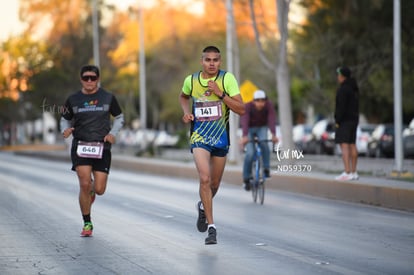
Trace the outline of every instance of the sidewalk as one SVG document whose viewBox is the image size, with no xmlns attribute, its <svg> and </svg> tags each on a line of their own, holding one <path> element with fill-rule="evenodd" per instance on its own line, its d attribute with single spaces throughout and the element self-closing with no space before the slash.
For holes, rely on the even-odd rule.
<svg viewBox="0 0 414 275">
<path fill-rule="evenodd" d="M 333 180 L 340 171 L 343 164 L 339 156 L 318 156 L 306 156 L 296 164 L 310 166 L 312 171 L 300 172 L 279 172 L 274 168 L 278 165 L 272 159 L 272 177 L 266 181 L 266 188 L 298 193 L 327 198 L 367 204 L 406 211 L 414 212 L 414 182 L 412 178 L 401 178 L 397 179 L 389 177 L 393 169 L 392 160 L 388 159 L 374 159 L 360 158 L 358 167 L 360 175 L 360 180 L 344 182 Z M 164 150 L 161 157 L 136 157 L 131 150 L 121 151 L 117 148 L 113 148 L 112 168 L 123 169 L 166 176 L 192 178 L 197 181 L 198 176 L 189 150 Z M 21 147 L 8 150 L 20 154 L 54 160 L 70 161 L 69 152 L 62 146 L 40 146 L 36 147 Z M 239 185 L 242 189 L 241 164 L 234 164 L 228 163 L 223 178 L 223 183 Z M 405 164 L 408 173 L 413 173 L 414 165 L 414 160 L 407 160 Z"/>
<path fill-rule="evenodd" d="M 266 181 L 266 188 L 298 193 L 327 198 L 367 204 L 389 208 L 410 211 L 414 211 L 414 182 L 402 180 L 392 179 L 385 176 L 378 177 L 361 175 L 359 180 L 346 182 L 333 180 L 336 174 L 323 171 L 314 171 L 303 173 L 277 173 L 273 171 L 272 177 Z M 179 177 L 190 177 L 197 180 L 198 176 L 192 161 L 184 161 L 164 160 L 148 158 L 139 158 L 131 156 L 119 155 L 113 155 L 113 166 L 118 168 L 127 169 L 160 175 Z M 242 169 L 241 165 L 227 164 L 223 177 L 223 183 L 239 185 L 242 189 Z"/>
</svg>

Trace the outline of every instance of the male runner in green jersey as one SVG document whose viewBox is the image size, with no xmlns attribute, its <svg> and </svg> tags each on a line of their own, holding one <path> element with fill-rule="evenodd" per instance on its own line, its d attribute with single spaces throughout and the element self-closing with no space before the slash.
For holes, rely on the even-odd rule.
<svg viewBox="0 0 414 275">
<path fill-rule="evenodd" d="M 244 114 L 245 108 L 239 90 L 238 84 L 233 74 L 220 70 L 221 60 L 221 55 L 219 49 L 214 46 L 208 46 L 203 50 L 201 58 L 202 71 L 187 76 L 184 81 L 182 91 L 179 97 L 179 101 L 184 114 L 182 118 L 184 123 L 191 123 L 191 133 L 190 138 L 191 150 L 198 171 L 200 184 L 199 188 L 199 192 L 201 200 L 197 204 L 198 217 L 197 222 L 197 227 L 200 232 L 204 232 L 208 230 L 208 235 L 205 240 L 205 244 L 217 244 L 216 229 L 213 218 L 213 205 L 212 201 L 219 188 L 225 165 L 230 143 L 229 136 L 229 114 L 230 110 L 240 115 Z"/>
</svg>

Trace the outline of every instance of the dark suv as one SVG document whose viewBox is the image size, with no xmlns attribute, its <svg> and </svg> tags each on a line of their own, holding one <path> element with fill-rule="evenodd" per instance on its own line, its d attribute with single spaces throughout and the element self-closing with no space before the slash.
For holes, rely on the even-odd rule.
<svg viewBox="0 0 414 275">
<path fill-rule="evenodd" d="M 394 157 L 394 124 L 379 124 L 374 130 L 371 135 L 370 139 L 368 143 L 367 154 L 370 157 L 378 157 L 376 158 L 385 157 Z"/>
</svg>

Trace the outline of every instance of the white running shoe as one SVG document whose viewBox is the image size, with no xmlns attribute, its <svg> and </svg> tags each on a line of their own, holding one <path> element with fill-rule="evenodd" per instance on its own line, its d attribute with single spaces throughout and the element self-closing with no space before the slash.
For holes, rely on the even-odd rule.
<svg viewBox="0 0 414 275">
<path fill-rule="evenodd" d="M 353 179 L 353 177 L 351 173 L 349 173 L 343 172 L 343 173 L 335 178 L 336 180 L 343 181 L 348 181 Z"/>
<path fill-rule="evenodd" d="M 351 173 L 352 179 L 353 180 L 358 180 L 359 178 L 359 176 L 357 172 L 353 172 L 355 173 Z"/>
</svg>

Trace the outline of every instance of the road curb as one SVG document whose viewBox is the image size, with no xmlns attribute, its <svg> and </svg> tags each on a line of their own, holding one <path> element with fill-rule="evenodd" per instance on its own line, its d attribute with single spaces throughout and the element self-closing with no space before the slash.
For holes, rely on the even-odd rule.
<svg viewBox="0 0 414 275">
<path fill-rule="evenodd" d="M 410 211 L 414 211 L 414 190 L 395 188 L 387 186 L 380 186 L 362 183 L 346 182 L 308 177 L 288 176 L 278 176 L 278 178 L 272 179 L 272 184 L 278 189 L 286 191 L 300 193 L 332 199 L 361 203 L 401 210 Z"/>
</svg>

